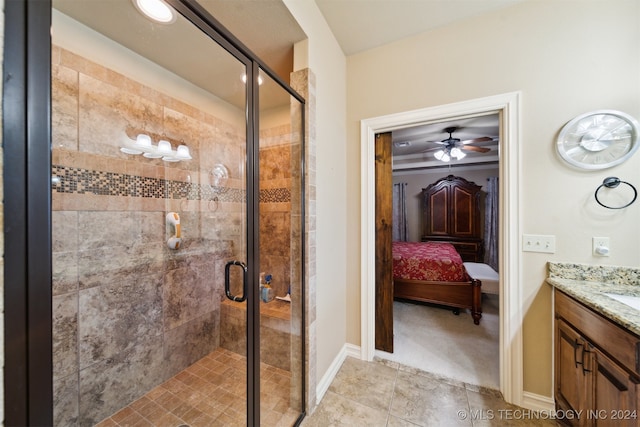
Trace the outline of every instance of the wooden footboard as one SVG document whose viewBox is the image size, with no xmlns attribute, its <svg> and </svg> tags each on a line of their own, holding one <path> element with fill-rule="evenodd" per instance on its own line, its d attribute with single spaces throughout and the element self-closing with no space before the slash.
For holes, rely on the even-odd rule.
<svg viewBox="0 0 640 427">
<path fill-rule="evenodd" d="M 476 279 L 466 282 L 450 282 L 426 281 L 403 279 L 394 279 L 394 298 L 398 298 L 433 303 L 457 308 L 470 309 L 474 323 L 478 325 L 482 316 L 481 303 L 481 281 Z"/>
</svg>

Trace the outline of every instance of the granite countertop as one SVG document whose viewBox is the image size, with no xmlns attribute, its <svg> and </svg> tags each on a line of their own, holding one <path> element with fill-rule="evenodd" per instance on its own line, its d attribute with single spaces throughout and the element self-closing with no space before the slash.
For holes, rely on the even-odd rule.
<svg viewBox="0 0 640 427">
<path fill-rule="evenodd" d="M 606 295 L 608 293 L 640 297 L 640 268 L 605 266 L 598 266 L 582 264 L 560 263 L 548 263 L 549 273 L 546 282 L 607 318 L 634 333 L 640 336 L 640 310 L 635 309 Z"/>
</svg>

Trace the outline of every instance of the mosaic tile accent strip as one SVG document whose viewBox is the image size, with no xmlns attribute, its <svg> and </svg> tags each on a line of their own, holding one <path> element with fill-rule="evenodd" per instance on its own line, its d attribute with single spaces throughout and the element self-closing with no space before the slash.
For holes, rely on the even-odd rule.
<svg viewBox="0 0 640 427">
<path fill-rule="evenodd" d="M 229 202 L 242 203 L 246 202 L 246 190 L 215 186 L 125 174 L 84 169 L 58 165 L 52 165 L 52 191 L 59 193 L 82 194 L 167 199 L 212 200 L 217 197 L 220 202 Z M 261 203 L 279 203 L 291 201 L 291 193 L 289 188 L 261 189 L 259 198 Z"/>
<path fill-rule="evenodd" d="M 272 189 L 266 189 L 260 190 L 259 203 L 274 203 L 291 202 L 291 190 L 288 188 L 274 188 Z"/>
</svg>

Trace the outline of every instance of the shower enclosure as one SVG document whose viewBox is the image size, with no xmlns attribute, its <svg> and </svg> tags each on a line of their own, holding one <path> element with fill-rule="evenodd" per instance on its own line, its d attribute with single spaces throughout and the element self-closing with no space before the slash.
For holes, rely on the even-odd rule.
<svg viewBox="0 0 640 427">
<path fill-rule="evenodd" d="M 229 425 L 294 425 L 304 413 L 304 318 L 303 99 L 217 25 L 214 19 L 194 1 L 172 2 L 170 23 L 157 23 L 142 14 L 131 0 L 89 1 L 53 0 L 51 14 L 51 267 L 53 424 L 57 426 L 177 425 L 200 426 Z"/>
</svg>

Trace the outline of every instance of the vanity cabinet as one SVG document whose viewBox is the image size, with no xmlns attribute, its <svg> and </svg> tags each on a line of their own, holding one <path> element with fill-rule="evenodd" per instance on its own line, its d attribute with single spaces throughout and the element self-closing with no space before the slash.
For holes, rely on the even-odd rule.
<svg viewBox="0 0 640 427">
<path fill-rule="evenodd" d="M 555 294 L 555 391 L 556 409 L 560 411 L 573 411 L 574 417 L 567 417 L 561 421 L 574 426 L 621 426 L 628 427 L 640 425 L 638 410 L 640 409 L 640 337 L 622 328 L 556 289 Z"/>
</svg>

